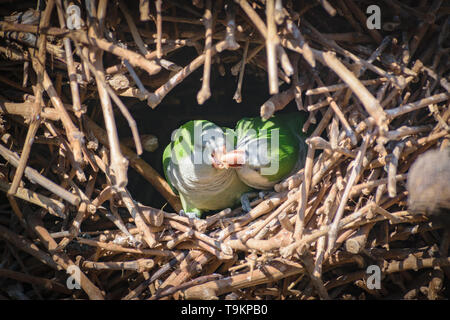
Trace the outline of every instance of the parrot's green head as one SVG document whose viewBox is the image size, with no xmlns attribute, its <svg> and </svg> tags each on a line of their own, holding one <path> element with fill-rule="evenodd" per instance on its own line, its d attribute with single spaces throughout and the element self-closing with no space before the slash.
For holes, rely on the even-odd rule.
<svg viewBox="0 0 450 320">
<path fill-rule="evenodd" d="M 266 120 L 261 119 L 260 117 L 250 118 L 244 118 L 237 122 L 235 131 L 237 137 L 237 141 L 235 149 L 221 155 L 220 159 L 223 166 L 231 166 L 237 169 L 237 172 L 242 181 L 248 185 L 258 189 L 267 189 L 290 173 L 298 167 L 302 167 L 307 149 L 304 142 L 304 137 L 301 133 L 301 127 L 305 120 L 303 114 L 297 113 L 278 115 Z"/>
<path fill-rule="evenodd" d="M 220 156 L 221 165 L 227 167 L 233 167 L 237 169 L 247 167 L 257 171 L 267 171 L 270 175 L 270 167 L 275 167 L 274 173 L 278 171 L 278 165 L 281 154 L 280 151 L 292 146 L 288 143 L 283 144 L 285 135 L 283 130 L 271 120 L 265 120 L 258 117 L 254 118 L 244 118 L 237 122 L 235 133 L 237 138 L 235 148 Z"/>
<path fill-rule="evenodd" d="M 228 151 L 233 149 L 236 138 L 233 130 L 226 128 L 222 128 L 206 120 L 193 120 L 184 124 L 172 133 L 172 140 L 170 150 L 171 154 L 169 160 L 176 164 L 189 159 L 188 163 L 195 165 L 196 178 L 211 177 L 213 170 L 227 169 L 231 166 L 223 160 Z"/>
</svg>

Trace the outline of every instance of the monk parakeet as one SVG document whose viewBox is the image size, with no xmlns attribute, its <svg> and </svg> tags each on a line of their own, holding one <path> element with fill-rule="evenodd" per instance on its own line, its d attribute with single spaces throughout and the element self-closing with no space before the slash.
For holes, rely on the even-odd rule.
<svg viewBox="0 0 450 320">
<path fill-rule="evenodd" d="M 203 120 L 193 120 L 184 124 L 172 134 L 172 141 L 166 148 L 163 155 L 163 165 L 166 178 L 171 187 L 179 194 L 182 203 L 183 209 L 187 215 L 201 217 L 202 213 L 206 211 L 223 209 L 235 205 L 239 200 L 241 195 L 251 189 L 241 181 L 233 167 L 232 161 L 226 158 L 234 154 L 227 155 L 227 150 L 232 150 L 235 139 L 233 130 L 220 127 L 211 122 Z"/>
<path fill-rule="evenodd" d="M 307 135 L 302 132 L 302 127 L 307 118 L 300 112 L 277 115 L 267 120 L 263 120 L 259 117 L 253 118 L 244 118 L 238 121 L 235 130 L 237 138 L 237 144 L 235 149 L 223 155 L 223 162 L 232 161 L 229 165 L 233 165 L 236 169 L 239 178 L 247 185 L 257 189 L 267 190 L 271 188 L 277 183 L 290 174 L 301 169 L 304 165 L 307 152 L 307 146 L 305 142 Z"/>
</svg>

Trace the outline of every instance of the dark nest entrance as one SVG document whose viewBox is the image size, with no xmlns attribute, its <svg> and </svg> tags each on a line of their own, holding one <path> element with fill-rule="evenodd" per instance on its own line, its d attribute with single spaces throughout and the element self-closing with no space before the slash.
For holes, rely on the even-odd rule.
<svg viewBox="0 0 450 320">
<path fill-rule="evenodd" d="M 147 103 L 129 99 L 125 100 L 133 114 L 141 134 L 153 134 L 157 136 L 159 143 L 159 148 L 154 152 L 145 152 L 141 157 L 146 161 L 162 175 L 162 154 L 165 147 L 170 141 L 172 131 L 180 127 L 184 123 L 193 119 L 202 119 L 211 121 L 221 126 L 234 127 L 237 121 L 244 117 L 254 117 L 259 115 L 259 111 L 255 107 L 263 104 L 270 96 L 266 91 L 267 85 L 265 75 L 258 75 L 256 70 L 247 70 L 246 80 L 244 86 L 244 102 L 239 104 L 233 98 L 236 90 L 237 80 L 235 76 L 231 75 L 230 69 L 234 64 L 223 64 L 227 72 L 223 77 L 216 68 L 212 70 L 211 77 L 211 85 L 212 97 L 202 105 L 197 104 L 196 94 L 201 86 L 202 70 L 198 70 L 173 90 L 171 94 L 154 110 L 148 107 Z M 129 188 L 134 197 L 142 203 L 156 207 L 162 207 L 166 201 L 148 182 L 129 168 Z M 131 136 L 131 132 L 124 117 L 118 116 L 119 135 L 124 136 Z M 194 49 L 187 49 L 182 52 L 184 60 L 193 60 L 197 55 Z M 171 58 L 177 62 L 181 59 L 175 54 Z M 294 102 L 287 111 L 296 109 Z"/>
</svg>

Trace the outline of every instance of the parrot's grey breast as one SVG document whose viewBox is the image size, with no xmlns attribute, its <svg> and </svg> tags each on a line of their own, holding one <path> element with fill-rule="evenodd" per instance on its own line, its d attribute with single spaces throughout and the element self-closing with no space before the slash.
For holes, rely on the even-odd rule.
<svg viewBox="0 0 450 320">
<path fill-rule="evenodd" d="M 237 199 L 239 199 L 241 193 L 245 191 L 246 187 L 239 179 L 235 170 L 217 169 L 211 165 L 206 163 L 194 163 L 193 157 L 184 157 L 179 160 L 178 164 L 170 163 L 168 169 L 169 179 L 180 193 L 193 205 L 198 209 L 209 210 L 216 210 L 226 208 L 234 205 Z"/>
</svg>

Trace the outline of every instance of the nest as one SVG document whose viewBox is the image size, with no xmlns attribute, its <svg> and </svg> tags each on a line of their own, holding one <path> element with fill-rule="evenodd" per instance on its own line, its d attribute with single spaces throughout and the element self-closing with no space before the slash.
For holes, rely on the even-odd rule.
<svg viewBox="0 0 450 320">
<path fill-rule="evenodd" d="M 1 8 L 0 37 L 0 136 L 0 187 L 3 196 L 0 206 L 0 298 L 11 299 L 430 299 L 448 298 L 450 271 L 448 224 L 429 218 L 426 201 L 444 203 L 441 211 L 448 209 L 449 196 L 433 201 L 436 191 L 422 193 L 418 213 L 408 209 L 407 175 L 415 160 L 429 149 L 444 150 L 449 146 L 449 52 L 450 8 L 441 1 L 380 1 L 370 15 L 365 12 L 374 1 L 262 1 L 158 0 L 127 4 L 123 1 L 76 1 L 68 7 L 66 1 L 49 0 L 34 11 L 35 1 L 12 1 Z M 192 80 L 196 69 L 202 70 L 201 88 L 195 97 L 201 106 L 216 95 L 210 85 L 212 72 L 232 73 L 237 79 L 234 101 L 246 103 L 247 77 L 263 78 L 270 98 L 258 106 L 246 107 L 265 119 L 292 107 L 310 114 L 302 130 L 312 129 L 305 167 L 276 185 L 265 197 L 251 199 L 252 210 L 246 214 L 241 208 L 228 208 L 198 220 L 179 215 L 181 203 L 160 173 L 141 157 L 144 148 L 154 150 L 156 139 L 139 136 L 136 113 L 127 107 L 137 101 L 156 112 L 171 97 L 177 99 L 175 87 Z M 164 207 L 135 201 L 129 180 L 129 166 L 150 183 L 168 205 Z M 131 144 L 119 139 L 115 110 L 121 111 L 132 133 Z M 377 7 L 383 16 L 377 27 Z M 185 62 L 194 49 L 197 56 Z"/>
</svg>

